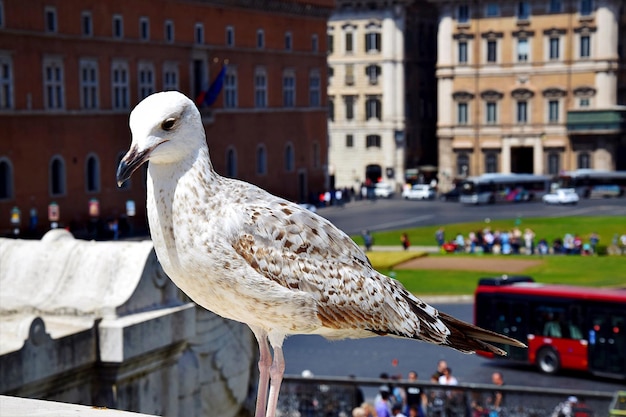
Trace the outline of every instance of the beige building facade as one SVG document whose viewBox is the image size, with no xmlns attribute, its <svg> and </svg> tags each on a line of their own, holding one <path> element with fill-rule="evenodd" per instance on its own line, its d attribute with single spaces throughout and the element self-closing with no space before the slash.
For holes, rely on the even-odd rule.
<svg viewBox="0 0 626 417">
<path fill-rule="evenodd" d="M 439 8 L 437 77 L 438 89 L 438 122 L 437 127 L 439 180 L 443 190 L 450 188 L 455 179 L 491 172 L 509 173 L 513 172 L 557 175 L 560 171 L 581 168 L 606 169 L 626 169 L 626 107 L 620 106 L 624 94 L 618 94 L 618 86 L 623 83 L 624 59 L 624 8 L 621 0 L 473 1 L 429 0 Z"/>
<path fill-rule="evenodd" d="M 398 191 L 405 180 L 405 170 L 425 163 L 436 163 L 435 125 L 436 121 L 434 69 L 436 53 L 436 10 L 426 2 L 399 1 L 393 2 L 377 1 L 366 4 L 350 1 L 337 1 L 337 7 L 328 22 L 329 68 L 328 92 L 329 108 L 329 164 L 330 188 L 360 188 L 362 184 L 385 181 Z"/>
</svg>

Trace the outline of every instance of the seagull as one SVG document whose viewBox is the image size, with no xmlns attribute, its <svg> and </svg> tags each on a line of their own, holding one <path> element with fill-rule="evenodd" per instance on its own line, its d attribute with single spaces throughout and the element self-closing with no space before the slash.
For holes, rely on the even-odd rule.
<svg viewBox="0 0 626 417">
<path fill-rule="evenodd" d="M 330 222 L 306 209 L 245 182 L 220 176 L 212 166 L 201 116 L 194 102 L 180 92 L 170 91 L 149 95 L 132 110 L 129 120 L 132 137 L 130 148 L 117 168 L 117 180 L 119 187 L 144 163 L 149 161 L 147 173 L 147 213 L 150 231 L 157 256 L 164 270 L 177 286 L 199 305 L 223 317 L 247 324 L 259 343 L 259 378 L 255 417 L 275 417 L 279 392 L 285 368 L 282 346 L 286 336 L 297 334 L 317 334 L 329 339 L 360 338 L 385 335 L 419 340 L 453 348 L 462 352 L 488 351 L 502 356 L 507 353 L 491 343 L 497 343 L 526 347 L 521 342 L 458 320 L 430 306 L 405 289 L 399 282 L 376 271 L 359 246 Z"/>
</svg>

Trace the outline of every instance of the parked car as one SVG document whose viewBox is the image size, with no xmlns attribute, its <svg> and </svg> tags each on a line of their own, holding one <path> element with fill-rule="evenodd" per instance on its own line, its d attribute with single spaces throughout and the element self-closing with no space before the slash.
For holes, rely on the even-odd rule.
<svg viewBox="0 0 626 417">
<path fill-rule="evenodd" d="M 393 187 L 389 184 L 385 182 L 378 182 L 377 184 L 376 182 L 374 189 L 374 193 L 377 198 L 389 198 L 393 196 L 394 192 L 394 191 Z"/>
<path fill-rule="evenodd" d="M 459 201 L 460 197 L 460 190 L 459 188 L 455 188 L 445 193 L 440 194 L 440 200 L 445 201 Z"/>
<path fill-rule="evenodd" d="M 429 199 L 434 199 L 436 194 L 434 189 L 428 185 L 424 184 L 415 184 L 409 188 L 405 188 L 402 193 L 402 197 L 406 199 L 420 199 L 424 200 Z"/>
<path fill-rule="evenodd" d="M 547 194 L 542 197 L 543 202 L 546 204 L 570 204 L 574 205 L 578 203 L 579 197 L 574 188 L 563 188 L 562 189 L 558 189 L 553 193 Z"/>
</svg>

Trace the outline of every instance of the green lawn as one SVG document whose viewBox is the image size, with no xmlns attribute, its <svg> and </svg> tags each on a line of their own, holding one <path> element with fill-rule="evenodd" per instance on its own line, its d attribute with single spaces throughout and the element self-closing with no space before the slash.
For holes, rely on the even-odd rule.
<svg viewBox="0 0 626 417">
<path fill-rule="evenodd" d="M 600 245 L 609 245 L 615 233 L 621 234 L 626 232 L 626 216 L 606 216 L 584 217 L 576 217 L 540 218 L 526 218 L 502 220 L 493 220 L 488 223 L 484 221 L 478 222 L 440 225 L 373 233 L 375 245 L 400 245 L 400 233 L 407 232 L 412 245 L 435 245 L 435 231 L 440 227 L 444 227 L 446 239 L 451 240 L 460 232 L 466 237 L 470 231 L 481 230 L 488 226 L 492 231 L 499 230 L 511 230 L 517 225 L 522 231 L 526 228 L 531 228 L 535 233 L 537 239 L 546 238 L 549 242 L 558 237 L 562 238 L 566 233 L 579 234 L 586 243 L 590 234 L 595 231 L 600 235 Z M 354 240 L 360 244 L 364 244 L 361 236 L 353 236 Z"/>
<path fill-rule="evenodd" d="M 530 275 L 538 282 L 557 283 L 597 287 L 612 286 L 626 287 L 626 256 L 572 256 L 550 255 L 542 258 L 542 265 L 528 268 L 521 274 Z M 409 291 L 423 295 L 471 294 L 475 290 L 478 279 L 482 277 L 499 275 L 505 271 L 496 271 L 422 270 L 393 270 L 393 266 L 405 260 L 412 255 L 405 252 L 369 252 L 368 256 L 376 269 L 401 281 Z M 538 239 L 544 237 L 550 242 L 557 237 L 563 237 L 565 233 L 578 233 L 585 242 L 594 230 L 600 235 L 600 244 L 605 246 L 610 244 L 615 233 L 626 233 L 626 217 L 598 217 L 573 217 L 496 220 L 488 224 L 492 230 L 511 229 L 517 225 L 522 229 L 529 227 L 534 231 Z M 420 228 L 374 233 L 375 245 L 399 245 L 399 237 L 402 232 L 407 232 L 413 245 L 433 245 L 435 232 L 439 226 L 429 226 Z M 460 232 L 466 236 L 470 231 L 484 228 L 488 223 L 482 222 L 444 225 L 448 239 Z M 428 255 L 431 256 L 481 256 L 487 259 L 492 256 L 504 256 L 502 255 Z M 521 255 L 514 258 L 525 259 L 538 259 L 538 256 L 525 256 Z M 362 244 L 361 237 L 354 237 L 357 242 Z"/>
</svg>

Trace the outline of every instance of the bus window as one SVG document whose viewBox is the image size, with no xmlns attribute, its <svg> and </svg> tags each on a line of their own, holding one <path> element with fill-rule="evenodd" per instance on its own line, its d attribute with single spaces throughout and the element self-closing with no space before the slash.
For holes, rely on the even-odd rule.
<svg viewBox="0 0 626 417">
<path fill-rule="evenodd" d="M 577 308 L 570 308 L 568 312 L 564 306 L 554 305 L 547 305 L 543 304 L 535 309 L 535 320 L 532 330 L 534 334 L 541 335 L 545 337 L 572 339 L 578 340 L 583 339 L 583 335 L 580 325 L 580 310 Z"/>
</svg>

